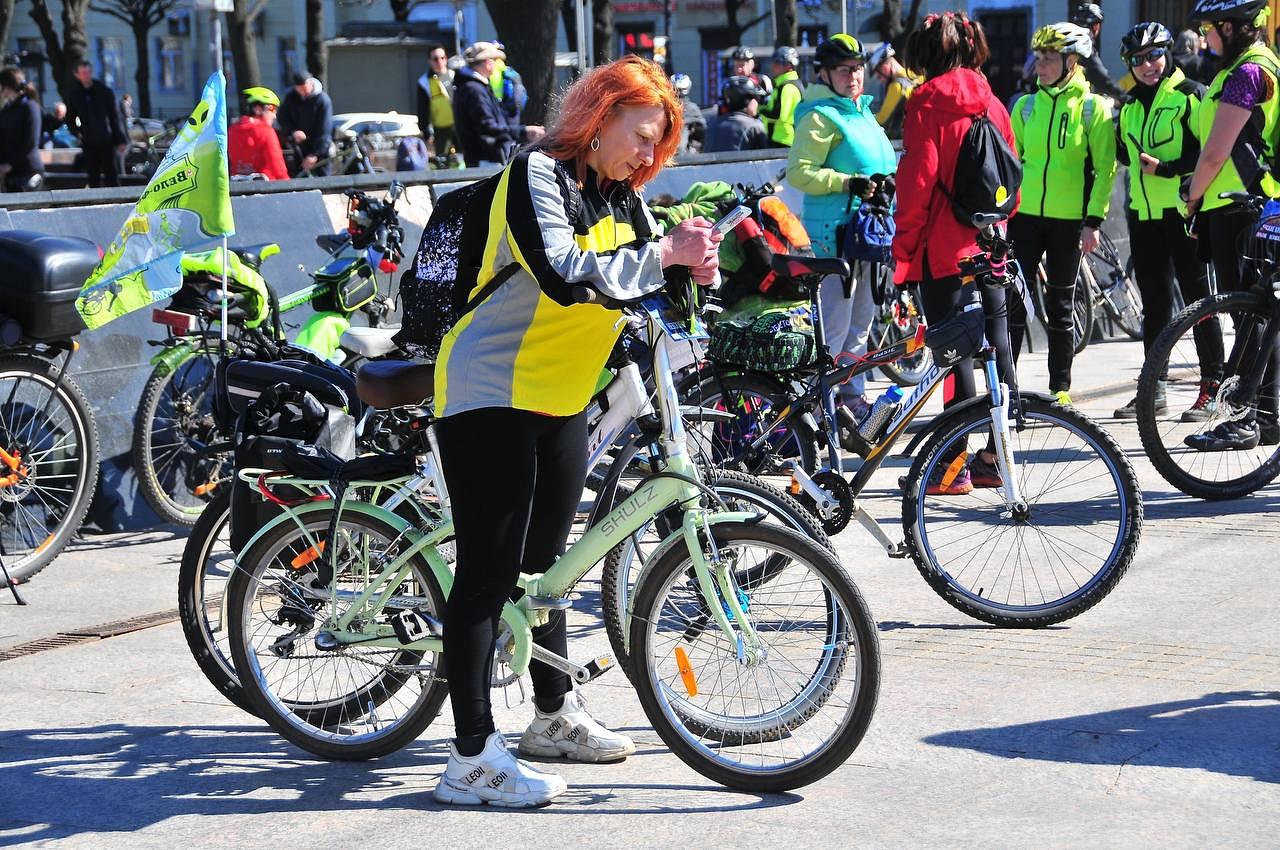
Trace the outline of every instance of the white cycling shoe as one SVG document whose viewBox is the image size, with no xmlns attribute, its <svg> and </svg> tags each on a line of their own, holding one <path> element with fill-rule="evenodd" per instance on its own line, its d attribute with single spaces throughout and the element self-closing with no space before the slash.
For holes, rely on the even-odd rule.
<svg viewBox="0 0 1280 850">
<path fill-rule="evenodd" d="M 450 754 L 445 771 L 433 793 L 436 802 L 457 805 L 488 805 L 513 808 L 531 808 L 545 805 L 568 789 L 566 783 L 559 775 L 542 772 L 515 757 L 507 748 L 506 741 L 500 732 L 495 731 L 487 738 L 484 749 L 478 756 L 468 757 L 459 754 L 454 743 L 450 741 Z"/>
<path fill-rule="evenodd" d="M 551 714 L 545 714 L 535 706 L 536 717 L 520 739 L 519 750 L 521 755 L 545 757 L 564 757 L 574 761 L 593 763 L 621 761 L 635 752 L 635 742 L 621 734 L 607 729 L 587 712 L 584 699 L 575 690 L 565 695 L 563 704 L 559 710 Z"/>
</svg>

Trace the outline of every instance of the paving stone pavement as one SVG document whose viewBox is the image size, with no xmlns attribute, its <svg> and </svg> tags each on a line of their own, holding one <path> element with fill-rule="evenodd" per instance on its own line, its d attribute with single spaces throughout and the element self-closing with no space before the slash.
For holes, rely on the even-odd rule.
<svg viewBox="0 0 1280 850">
<path fill-rule="evenodd" d="M 68 645 L 0 660 L 0 846 L 99 847 L 336 847 L 371 841 L 388 848 L 536 842 L 569 847 L 869 846 L 1276 847 L 1280 808 L 1280 634 L 1276 625 L 1280 484 L 1237 502 L 1208 504 L 1169 489 L 1142 458 L 1135 427 L 1103 418 L 1130 395 L 1142 352 L 1137 342 L 1096 343 L 1076 361 L 1079 406 L 1105 422 L 1133 458 L 1143 485 L 1147 517 L 1140 550 L 1128 574 L 1111 595 L 1078 619 L 1041 631 L 995 629 L 963 616 L 931 591 L 909 561 L 891 560 L 856 526 L 835 539 L 837 552 L 866 597 L 879 624 L 884 673 L 878 709 L 867 736 L 845 765 L 823 781 L 786 795 L 747 794 L 717 787 L 673 757 L 651 729 L 623 675 L 613 672 L 586 688 L 593 712 L 636 738 L 639 752 L 621 765 L 555 765 L 571 788 L 556 804 L 536 812 L 443 809 L 430 800 L 453 728 L 447 709 L 416 743 L 371 763 L 324 762 L 294 748 L 260 722 L 227 704 L 198 672 L 173 621 L 101 639 L 93 626 L 171 610 L 182 538 L 172 530 L 84 539 L 24 589 L 31 604 L 21 609 L 0 593 L 0 652 L 61 633 L 74 636 Z M 598 573 L 576 590 L 570 644 L 581 657 L 607 650 L 598 610 Z M 895 460 L 871 483 L 863 502 L 896 538 L 902 526 L 893 482 L 905 462 Z M 533 711 L 513 688 L 495 696 L 499 726 L 517 735 Z M 1042 353 L 1023 360 L 1023 385 L 1035 389 L 1045 375 Z"/>
</svg>

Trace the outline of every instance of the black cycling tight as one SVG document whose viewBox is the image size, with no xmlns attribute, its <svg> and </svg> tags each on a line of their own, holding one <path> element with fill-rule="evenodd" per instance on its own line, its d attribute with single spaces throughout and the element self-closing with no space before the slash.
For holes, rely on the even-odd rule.
<svg viewBox="0 0 1280 850">
<path fill-rule="evenodd" d="M 1009 220 L 1008 233 L 1013 242 L 1014 251 L 1029 286 L 1036 286 L 1037 266 L 1044 256 L 1048 283 L 1043 294 L 1048 341 L 1049 392 L 1070 390 L 1072 365 L 1074 356 L 1073 327 L 1073 295 L 1081 258 L 1080 235 L 1081 221 L 1052 219 L 1021 213 Z M 1025 328 L 1024 323 L 1014 323 L 1010 326 L 1011 340 L 1015 358 L 1020 349 Z"/>
<path fill-rule="evenodd" d="M 457 541 L 456 578 L 444 612 L 445 647 L 444 658 L 459 751 L 466 756 L 480 753 L 485 738 L 494 731 L 490 695 L 494 646 L 502 606 L 516 590 L 520 572 L 534 573 L 546 570 L 563 551 L 585 485 L 587 452 L 587 416 L 555 417 L 507 408 L 484 408 L 443 418 L 436 424 L 442 466 L 451 501 Z M 554 705 L 573 688 L 568 675 L 535 661 L 529 665 L 537 704 L 546 708 Z M 563 612 L 554 612 L 548 625 L 534 630 L 534 642 L 563 657 L 568 651 Z"/>
</svg>

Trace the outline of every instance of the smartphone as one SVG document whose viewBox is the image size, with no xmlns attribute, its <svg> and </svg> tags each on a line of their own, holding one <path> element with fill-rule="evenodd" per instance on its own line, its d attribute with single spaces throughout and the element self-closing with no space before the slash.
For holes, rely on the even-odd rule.
<svg viewBox="0 0 1280 850">
<path fill-rule="evenodd" d="M 712 225 L 712 229 L 716 232 L 725 235 L 730 231 L 739 223 L 751 215 L 751 211 L 746 205 L 739 205 L 717 221 Z"/>
</svg>

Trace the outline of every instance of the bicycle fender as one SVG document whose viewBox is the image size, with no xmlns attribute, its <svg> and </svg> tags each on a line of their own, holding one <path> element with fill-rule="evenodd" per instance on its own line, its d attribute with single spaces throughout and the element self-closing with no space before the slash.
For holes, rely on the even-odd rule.
<svg viewBox="0 0 1280 850">
<path fill-rule="evenodd" d="M 929 436 L 945 427 L 957 417 L 971 408 L 979 405 L 988 406 L 990 400 L 988 395 L 984 393 L 947 409 L 933 419 L 919 432 L 914 436 L 909 444 L 900 454 L 907 456 L 912 456 L 920 444 L 924 442 Z M 1019 396 L 1023 398 L 1032 398 L 1050 404 L 1056 403 L 1055 399 L 1046 394 L 1035 392 L 1020 391 Z"/>
<path fill-rule="evenodd" d="M 685 543 L 684 532 L 682 528 L 677 528 L 661 541 L 644 561 L 644 565 L 636 579 L 635 586 L 639 586 L 652 564 L 656 563 L 672 546 Z M 725 512 L 707 513 L 706 520 L 708 525 L 715 525 L 727 523 L 742 523 L 753 524 L 761 522 L 765 518 L 763 514 L 751 512 Z"/>
</svg>

